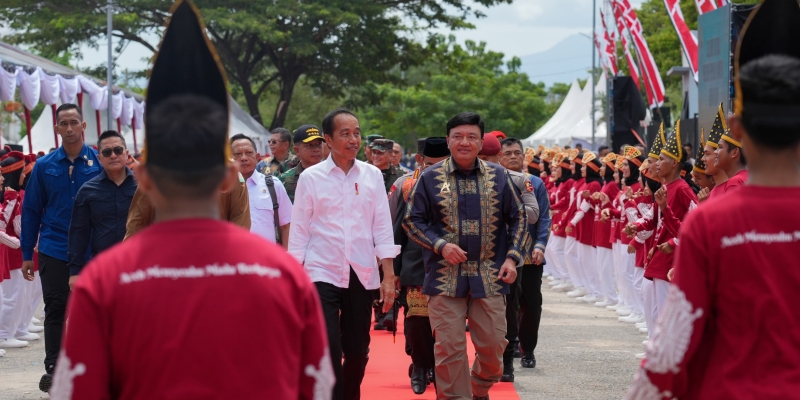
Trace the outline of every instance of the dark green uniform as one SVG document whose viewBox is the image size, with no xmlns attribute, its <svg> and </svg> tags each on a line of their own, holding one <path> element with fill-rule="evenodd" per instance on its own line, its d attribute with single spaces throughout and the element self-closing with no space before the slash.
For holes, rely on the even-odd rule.
<svg viewBox="0 0 800 400">
<path fill-rule="evenodd" d="M 278 178 L 283 184 L 286 190 L 291 202 L 294 203 L 294 197 L 296 189 L 300 174 L 304 171 L 303 165 L 298 163 L 298 165 L 282 174 Z"/>
<path fill-rule="evenodd" d="M 405 174 L 402 170 L 390 164 L 389 168 L 381 171 L 383 175 L 385 185 L 387 194 L 391 192 L 391 188 L 395 181 L 399 178 Z"/>
<path fill-rule="evenodd" d="M 260 162 L 259 163 L 256 168 L 260 173 L 265 174 L 271 173 L 276 176 L 277 176 L 299 165 L 300 161 L 298 157 L 290 153 L 288 158 L 283 162 L 278 161 L 272 156 Z"/>
</svg>

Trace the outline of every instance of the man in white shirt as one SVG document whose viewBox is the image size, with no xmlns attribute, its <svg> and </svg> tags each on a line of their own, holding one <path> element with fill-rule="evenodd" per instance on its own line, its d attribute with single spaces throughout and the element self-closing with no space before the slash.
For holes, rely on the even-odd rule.
<svg viewBox="0 0 800 400">
<path fill-rule="evenodd" d="M 333 399 L 360 399 L 360 387 L 368 359 L 372 308 L 375 292 L 379 289 L 384 313 L 390 309 L 395 299 L 395 278 L 392 259 L 400 253 L 400 246 L 395 245 L 388 201 L 381 171 L 372 165 L 356 160 L 361 144 L 361 132 L 356 115 L 345 109 L 338 109 L 329 113 L 322 122 L 322 132 L 331 152 L 328 159 L 305 170 L 299 179 L 296 191 L 289 251 L 304 267 L 317 287 L 326 321 L 333 368 L 337 379 L 333 394 Z M 381 283 L 376 258 L 380 260 L 384 275 Z"/>
<path fill-rule="evenodd" d="M 243 134 L 235 134 L 230 140 L 233 156 L 245 181 L 248 190 L 251 222 L 250 231 L 272 242 L 282 244 L 286 249 L 288 245 L 289 230 L 292 214 L 292 204 L 282 183 L 270 173 L 269 178 L 256 170 L 258 155 L 254 141 L 249 137 Z M 273 198 L 271 194 L 273 191 L 277 198 L 278 223 L 276 224 Z M 279 226 L 280 238 L 276 238 L 276 226 Z M 269 187 L 267 179 L 271 180 L 272 188 Z"/>
</svg>

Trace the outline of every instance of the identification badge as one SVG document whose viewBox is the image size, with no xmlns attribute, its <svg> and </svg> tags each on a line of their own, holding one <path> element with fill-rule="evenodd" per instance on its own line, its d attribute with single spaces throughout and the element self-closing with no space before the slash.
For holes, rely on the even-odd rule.
<svg viewBox="0 0 800 400">
<path fill-rule="evenodd" d="M 93 165 L 93 160 L 88 160 L 88 162 L 87 163 L 89 167 L 92 167 Z"/>
</svg>

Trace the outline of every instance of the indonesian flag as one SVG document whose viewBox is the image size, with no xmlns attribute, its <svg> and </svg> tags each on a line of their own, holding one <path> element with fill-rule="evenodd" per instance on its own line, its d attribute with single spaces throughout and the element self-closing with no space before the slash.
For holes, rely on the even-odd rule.
<svg viewBox="0 0 800 400">
<path fill-rule="evenodd" d="M 601 10 L 600 14 L 603 28 L 604 38 L 604 45 L 601 54 L 604 54 L 607 59 L 607 65 L 614 76 L 618 73 L 618 68 L 616 60 L 616 47 L 613 35 L 609 35 L 605 20 L 605 16 Z"/>
<path fill-rule="evenodd" d="M 634 9 L 631 6 L 629 0 L 616 0 L 616 4 L 620 7 L 623 19 L 627 28 L 631 35 L 638 57 L 642 64 L 645 79 L 653 93 L 653 100 L 651 107 L 660 107 L 664 101 L 664 86 L 656 63 L 643 35 L 643 29 Z"/>
<path fill-rule="evenodd" d="M 600 43 L 598 34 L 595 31 L 594 36 L 594 42 L 598 55 L 600 62 L 600 64 L 604 71 L 605 72 L 607 73 L 609 69 L 607 65 L 607 62 L 604 56 L 602 49 L 603 46 Z"/>
<path fill-rule="evenodd" d="M 716 0 L 718 8 L 724 6 L 728 4 L 730 2 L 727 0 Z"/>
<path fill-rule="evenodd" d="M 693 73 L 695 81 L 698 81 L 698 38 L 691 32 L 686 23 L 680 7 L 680 0 L 664 0 L 665 5 L 671 20 L 676 30 L 685 54 Z"/>
<path fill-rule="evenodd" d="M 628 35 L 625 34 L 627 30 L 623 21 L 621 12 L 618 6 L 614 3 L 613 7 L 615 19 L 621 42 L 629 69 L 629 73 L 637 88 L 641 87 L 639 78 L 640 76 L 640 71 L 636 62 L 630 50 L 630 47 L 628 39 Z M 649 90 L 646 90 L 649 103 L 652 103 L 652 95 Z"/>
</svg>

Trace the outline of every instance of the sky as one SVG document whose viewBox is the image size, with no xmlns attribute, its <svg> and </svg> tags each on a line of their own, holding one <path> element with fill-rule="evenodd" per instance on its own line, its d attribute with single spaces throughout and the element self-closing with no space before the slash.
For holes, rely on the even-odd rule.
<svg viewBox="0 0 800 400">
<path fill-rule="evenodd" d="M 487 42 L 487 49 L 504 53 L 508 59 L 513 56 L 519 57 L 547 50 L 568 36 L 579 33 L 590 34 L 592 26 L 592 0 L 516 0 L 511 4 L 504 4 L 488 8 L 480 7 L 487 16 L 479 19 L 473 17 L 468 20 L 475 25 L 475 29 L 452 32 L 440 29 L 441 34 L 454 34 L 459 42 L 467 40 Z M 120 57 L 117 65 L 123 69 L 138 70 L 144 69 L 148 63 L 144 59 L 151 56 L 151 52 L 137 43 L 130 43 Z M 106 61 L 106 40 L 101 40 L 99 50 L 87 48 L 82 49 L 84 57 L 77 64 L 82 67 L 95 66 Z M 638 8 L 643 0 L 630 0 L 633 7 Z M 598 7 L 603 4 L 603 0 L 597 0 Z M 597 23 L 599 31 L 601 27 L 599 17 Z M 158 38 L 153 37 L 153 43 L 157 43 Z"/>
</svg>

